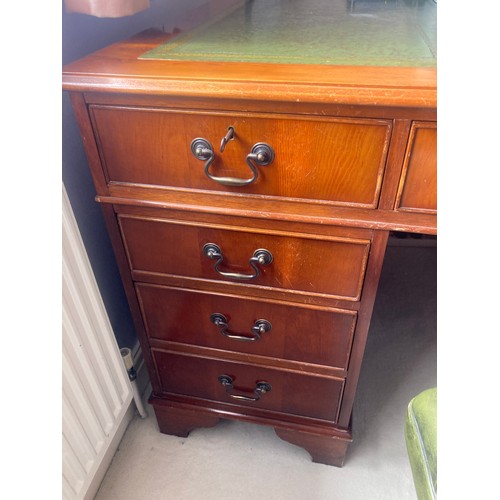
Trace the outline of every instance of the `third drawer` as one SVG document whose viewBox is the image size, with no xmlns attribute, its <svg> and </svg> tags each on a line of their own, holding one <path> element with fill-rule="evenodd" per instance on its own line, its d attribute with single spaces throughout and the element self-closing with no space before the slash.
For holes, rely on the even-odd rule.
<svg viewBox="0 0 500 500">
<path fill-rule="evenodd" d="M 356 311 L 345 310 L 323 307 L 297 306 L 275 301 L 267 301 L 189 290 L 180 290 L 168 287 L 138 283 L 136 287 L 149 338 L 164 341 L 280 359 L 335 368 L 343 372 L 347 369 L 356 322 Z"/>
</svg>

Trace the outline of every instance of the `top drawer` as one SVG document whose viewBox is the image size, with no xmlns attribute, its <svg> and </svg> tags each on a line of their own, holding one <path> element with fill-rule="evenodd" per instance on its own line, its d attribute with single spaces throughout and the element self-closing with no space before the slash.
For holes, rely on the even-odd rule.
<svg viewBox="0 0 500 500">
<path fill-rule="evenodd" d="M 392 126 L 390 120 L 366 119 L 349 119 L 249 113 L 227 113 L 92 105 L 90 111 L 107 181 L 111 182 L 130 183 L 248 195 L 259 195 L 321 201 L 339 205 L 373 208 L 377 207 Z M 197 159 L 191 148 L 192 141 L 200 137 L 213 147 L 213 159 L 207 169 L 210 179 L 204 170 L 209 159 Z M 265 143 L 273 149 L 274 157 L 268 165 L 260 166 L 256 160 L 248 157 L 256 144 Z M 254 182 L 241 186 L 224 185 L 219 181 L 223 177 L 248 181 L 255 178 Z M 231 126 L 235 136 L 228 141 L 222 153 L 219 146 Z"/>
</svg>

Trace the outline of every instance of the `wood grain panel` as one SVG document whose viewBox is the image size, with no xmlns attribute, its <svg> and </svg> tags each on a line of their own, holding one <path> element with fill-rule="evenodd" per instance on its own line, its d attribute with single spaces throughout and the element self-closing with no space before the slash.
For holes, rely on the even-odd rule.
<svg viewBox="0 0 500 500">
<path fill-rule="evenodd" d="M 241 229 L 222 229 L 217 227 L 188 225 L 157 219 L 134 218 L 121 215 L 119 221 L 127 250 L 132 271 L 144 271 L 214 280 L 241 282 L 249 286 L 259 286 L 298 291 L 302 293 L 317 293 L 359 301 L 371 241 L 335 238 L 321 239 L 307 235 L 252 231 Z M 254 271 L 249 264 L 249 260 L 257 249 L 267 249 L 273 255 L 273 262 L 266 266 L 259 265 L 260 275 L 254 279 L 242 280 L 225 278 L 215 268 L 216 261 L 203 255 L 203 246 L 209 243 L 214 243 L 219 246 L 224 257 L 219 271 L 251 275 Z"/>
<path fill-rule="evenodd" d="M 180 109 L 188 110 L 225 111 L 232 112 L 236 111 L 273 113 L 294 114 L 301 114 L 310 116 L 350 118 L 401 119 L 410 119 L 424 121 L 436 121 L 437 117 L 436 109 L 425 107 L 386 107 L 370 105 L 347 105 L 330 102 L 313 103 L 301 100 L 273 101 L 272 107 L 265 96 L 252 100 L 245 100 L 243 107 L 240 100 L 220 96 L 216 98 L 206 97 L 187 97 L 179 95 L 131 94 L 113 94 L 96 91 L 84 93 L 85 102 L 89 105 L 93 104 L 123 107 L 132 107 Z"/>
<path fill-rule="evenodd" d="M 378 210 L 344 207 L 334 207 L 317 204 L 300 204 L 286 199 L 262 200 L 253 205 L 241 197 L 227 197 L 215 194 L 183 192 L 158 189 L 111 185 L 110 189 L 115 197 L 97 197 L 98 201 L 104 204 L 113 204 L 116 211 L 126 207 L 127 211 L 133 208 L 140 210 L 172 210 L 188 214 L 201 213 L 205 216 L 226 216 L 259 218 L 268 221 L 289 221 L 295 224 L 302 222 L 311 223 L 316 231 L 321 232 L 321 227 L 338 227 L 344 230 L 352 229 L 358 231 L 362 228 L 413 232 L 425 234 L 436 234 L 437 224 L 435 214 L 400 212 L 393 210 Z"/>
<path fill-rule="evenodd" d="M 212 348 L 323 365 L 346 369 L 350 353 L 356 318 L 356 312 L 319 308 L 308 308 L 287 305 L 283 303 L 252 300 L 248 298 L 238 298 L 195 291 L 182 290 L 139 283 L 136 287 L 150 338 L 186 344 L 204 346 Z M 220 328 L 209 319 L 213 313 L 223 314 L 227 319 L 228 328 L 227 333 L 251 338 L 254 334 L 252 327 L 257 320 L 266 319 L 271 325 L 271 330 L 262 334 L 258 340 L 246 341 L 229 338 L 223 335 Z"/>
<path fill-rule="evenodd" d="M 334 204 L 375 208 L 378 202 L 391 128 L 391 121 L 359 119 L 342 119 L 265 114 L 183 112 L 170 110 L 92 106 L 91 110 L 103 160 L 109 181 L 236 193 L 244 195 L 260 195 L 328 201 Z M 249 179 L 253 175 L 245 159 L 255 144 L 263 142 L 270 145 L 275 153 L 275 159 L 270 165 L 258 167 L 258 179 L 250 185 L 239 187 L 228 187 L 208 178 L 204 171 L 205 162 L 195 158 L 190 149 L 191 140 L 201 137 L 209 141 L 214 148 L 216 158 L 210 168 L 211 176 Z M 236 136 L 227 145 L 223 153 L 218 150 L 221 141 L 230 126 L 234 128 Z"/>
<path fill-rule="evenodd" d="M 343 379 L 338 379 L 304 375 L 248 365 L 181 355 L 154 350 L 153 354 L 160 377 L 163 392 L 191 396 L 208 400 L 218 401 L 239 406 L 259 408 L 325 420 L 336 421 L 343 388 Z M 251 397 L 258 381 L 268 382 L 271 386 L 271 391 L 263 395 L 259 401 L 249 402 L 232 399 L 218 380 L 219 375 L 228 375 L 234 380 L 234 393 Z"/>
<path fill-rule="evenodd" d="M 403 211 L 428 213 L 437 214 L 437 128 L 436 123 L 414 122 L 411 129 L 409 143 L 404 162 L 396 203 L 396 210 Z"/>
</svg>

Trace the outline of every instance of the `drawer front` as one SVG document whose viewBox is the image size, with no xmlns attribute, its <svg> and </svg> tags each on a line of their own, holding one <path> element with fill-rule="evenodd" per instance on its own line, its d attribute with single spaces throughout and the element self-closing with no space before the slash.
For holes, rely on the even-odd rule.
<svg viewBox="0 0 500 500">
<path fill-rule="evenodd" d="M 371 241 L 336 238 L 320 239 L 310 236 L 275 232 L 268 233 L 207 226 L 187 225 L 159 219 L 150 219 L 119 215 L 119 220 L 132 271 L 138 271 L 211 280 L 218 280 L 290 290 L 294 292 L 329 295 L 359 301 Z M 263 249 L 271 255 L 272 261 L 262 264 L 251 259 Z M 220 249 L 219 258 L 207 252 L 214 244 Z"/>
<path fill-rule="evenodd" d="M 168 353 L 154 350 L 153 354 L 163 392 L 244 406 L 320 419 L 336 422 L 344 383 L 343 379 L 336 379 L 306 375 L 267 368 Z M 257 398 L 255 391 L 260 381 L 270 385 L 270 390 L 260 395 L 260 399 L 253 402 L 234 397 L 243 396 L 249 398 Z M 223 385 L 218 379 L 223 375 L 229 377 L 232 381 L 233 389 Z"/>
<path fill-rule="evenodd" d="M 437 129 L 435 123 L 423 122 L 414 122 L 411 129 L 409 142 L 399 187 L 396 204 L 396 209 L 402 211 L 429 213 L 437 213 Z"/>
<path fill-rule="evenodd" d="M 384 170 L 391 129 L 391 120 L 347 119 L 277 115 L 265 115 L 233 113 L 212 113 L 151 109 L 92 106 L 91 113 L 104 167 L 109 181 L 244 194 L 326 201 L 335 204 L 376 208 Z M 274 150 L 274 159 L 268 166 L 256 166 L 257 176 L 252 184 L 236 187 L 228 186 L 209 178 L 204 171 L 206 162 L 195 157 L 189 146 L 196 137 L 206 139 L 214 149 L 214 159 L 207 172 L 214 177 L 227 177 L 247 180 L 255 177 L 247 162 L 247 157 L 257 143 L 266 143 Z M 235 133 L 234 139 L 228 141 L 223 153 L 219 152 L 221 142 L 229 128 L 233 126 Z"/>
<path fill-rule="evenodd" d="M 274 358 L 285 359 L 334 367 L 346 370 L 348 362 L 356 320 L 356 312 L 317 308 L 299 307 L 242 298 L 142 284 L 135 284 L 148 334 L 153 339 L 162 340 L 259 355 Z"/>
</svg>

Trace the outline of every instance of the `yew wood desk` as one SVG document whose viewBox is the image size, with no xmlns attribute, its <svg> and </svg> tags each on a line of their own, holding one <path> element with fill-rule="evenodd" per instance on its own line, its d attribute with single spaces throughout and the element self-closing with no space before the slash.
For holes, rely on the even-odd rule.
<svg viewBox="0 0 500 500">
<path fill-rule="evenodd" d="M 161 432 L 185 437 L 193 428 L 214 426 L 220 419 L 236 419 L 272 426 L 280 437 L 308 450 L 314 461 L 341 466 L 351 437 L 351 414 L 389 230 L 436 234 L 436 68 L 430 38 L 420 22 L 425 11 L 435 5 L 376 4 L 385 14 L 355 15 L 360 2 L 322 1 L 295 2 L 292 14 L 278 0 L 252 1 L 197 30 L 175 37 L 153 30 L 99 51 L 64 68 L 63 88 L 70 93 L 97 192 L 97 200 L 102 206 L 152 384 L 151 399 Z M 392 30 L 371 21 L 392 22 Z M 316 19 L 305 31 L 302 23 Z"/>
</svg>

